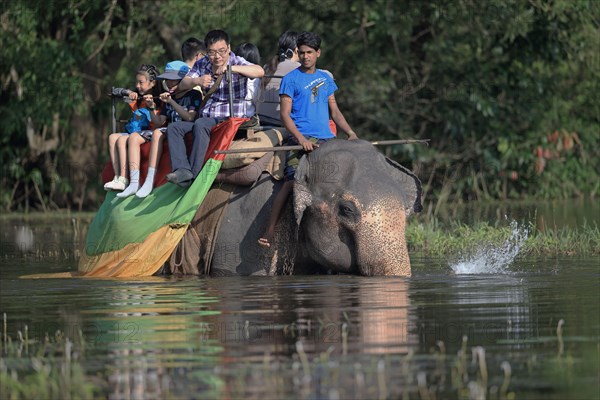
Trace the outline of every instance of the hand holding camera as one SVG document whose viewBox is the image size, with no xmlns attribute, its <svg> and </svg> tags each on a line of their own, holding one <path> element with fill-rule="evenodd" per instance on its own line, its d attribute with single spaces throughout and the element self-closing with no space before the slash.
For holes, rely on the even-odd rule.
<svg viewBox="0 0 600 400">
<path fill-rule="evenodd" d="M 152 94 L 147 94 L 143 96 L 144 101 L 145 100 L 147 108 L 151 110 L 154 110 L 156 107 Z M 137 93 L 135 94 L 137 95 Z M 137 98 L 137 96 L 135 97 Z"/>
</svg>

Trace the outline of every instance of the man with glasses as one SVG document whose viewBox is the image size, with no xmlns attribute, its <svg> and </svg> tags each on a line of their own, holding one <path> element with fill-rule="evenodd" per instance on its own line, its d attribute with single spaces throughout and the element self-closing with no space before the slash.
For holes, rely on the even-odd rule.
<svg viewBox="0 0 600 400">
<path fill-rule="evenodd" d="M 165 179 L 182 187 L 188 187 L 201 170 L 210 139 L 210 132 L 212 127 L 229 116 L 229 83 L 226 79 L 222 79 L 219 85 L 206 102 L 200 113 L 200 117 L 193 123 L 184 121 L 171 124 L 167 129 L 167 135 L 173 172 L 167 175 Z M 233 117 L 249 117 L 246 113 L 246 104 L 247 78 L 260 78 L 264 76 L 263 68 L 235 55 L 230 48 L 229 34 L 222 30 L 213 30 L 206 35 L 205 40 L 208 55 L 197 61 L 187 75 L 181 81 L 178 89 L 184 91 L 200 85 L 205 93 L 215 84 L 218 78 L 226 73 L 227 67 L 231 63 L 232 77 L 233 109 Z M 189 159 L 186 153 L 184 135 L 191 130 L 193 135 L 193 145 Z"/>
<path fill-rule="evenodd" d="M 330 127 L 329 121 L 330 117 L 343 132 L 348 136 L 348 140 L 358 139 L 356 134 L 349 125 L 337 105 L 334 93 L 338 88 L 330 74 L 315 67 L 321 53 L 320 49 L 321 41 L 319 36 L 310 32 L 304 32 L 299 35 L 297 42 L 300 66 L 283 77 L 280 87 L 280 114 L 282 123 L 291 136 L 288 140 L 289 144 L 294 145 L 299 144 L 303 146 L 303 151 L 293 151 L 288 154 L 285 171 L 285 182 L 274 200 L 271 214 L 265 234 L 257 242 L 264 247 L 270 247 L 275 228 L 281 212 L 293 187 L 294 175 L 300 159 L 304 154 L 317 148 L 319 144 L 336 137 Z"/>
</svg>

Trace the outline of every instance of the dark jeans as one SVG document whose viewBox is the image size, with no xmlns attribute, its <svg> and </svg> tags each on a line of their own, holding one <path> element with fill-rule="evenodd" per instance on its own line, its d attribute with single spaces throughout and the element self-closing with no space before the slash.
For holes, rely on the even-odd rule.
<svg viewBox="0 0 600 400">
<path fill-rule="evenodd" d="M 298 166 L 302 157 L 307 154 L 304 150 L 292 150 L 287 153 L 286 158 L 286 163 L 284 169 L 284 179 L 287 181 L 293 181 L 294 179 L 295 173 Z M 321 144 L 333 139 L 334 137 L 326 139 L 318 139 L 310 136 L 306 136 L 306 138 L 315 144 Z M 291 134 L 287 141 L 287 145 L 299 145 L 298 141 Z"/>
<path fill-rule="evenodd" d="M 210 129 L 220 121 L 215 118 L 199 118 L 194 122 L 182 121 L 169 124 L 167 128 L 167 137 L 172 167 L 173 172 L 179 169 L 186 169 L 191 171 L 196 178 L 202 168 L 210 139 Z M 188 158 L 184 138 L 190 130 L 193 136 L 192 149 Z"/>
</svg>

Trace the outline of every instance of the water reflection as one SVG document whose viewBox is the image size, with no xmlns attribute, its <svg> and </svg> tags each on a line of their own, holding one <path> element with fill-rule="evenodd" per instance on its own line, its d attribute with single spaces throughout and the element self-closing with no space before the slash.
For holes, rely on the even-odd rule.
<svg viewBox="0 0 600 400">
<path fill-rule="evenodd" d="M 16 228 L 14 238 L 15 236 L 15 243 L 18 249 L 22 252 L 26 252 L 30 251 L 33 247 L 35 242 L 34 235 L 32 229 L 26 225 L 22 225 Z"/>
<path fill-rule="evenodd" d="M 528 292 L 530 285 L 526 278 L 501 275 L 490 275 L 492 276 L 456 277 L 432 282 L 420 279 L 413 281 L 412 301 L 420 305 L 417 310 L 419 323 L 417 331 L 422 345 L 428 348 L 434 348 L 442 341 L 447 350 L 454 353 L 462 346 L 463 336 L 467 336 L 470 345 L 484 346 L 488 348 L 495 346 L 502 340 L 510 340 L 520 344 L 538 331 L 532 318 L 536 314 L 535 305 L 530 300 Z"/>
<path fill-rule="evenodd" d="M 81 358 L 86 374 L 102 388 L 102 397 L 119 398 L 350 398 L 417 397 L 429 393 L 438 398 L 453 398 L 468 392 L 468 384 L 478 381 L 477 361 L 471 362 L 472 348 L 478 346 L 485 350 L 490 386 L 503 383 L 503 362 L 508 362 L 515 377 L 507 390 L 520 398 L 585 398 L 579 387 L 598 388 L 588 383 L 597 380 L 600 319 L 598 256 L 588 259 L 522 259 L 505 274 L 452 275 L 450 271 L 430 268 L 432 260 L 422 259 L 414 263 L 416 274 L 410 279 L 337 276 L 195 278 L 154 278 L 139 280 L 16 280 L 17 275 L 75 268 L 73 257 L 28 257 L 16 247 L 13 229 L 11 234 L 1 231 L 6 243 L 10 242 L 10 253 L 0 259 L 0 314 L 7 313 L 9 335 L 13 338 L 28 325 L 30 338 L 43 341 L 46 331 L 52 336 L 57 330 L 74 339 L 81 331 L 86 344 Z M 31 224 L 36 249 L 46 240 L 72 244 L 75 230 L 67 223 L 64 233 L 43 224 Z M 465 335 L 469 339 L 459 386 L 453 379 Z M 3 361 L 24 376 L 28 364 L 2 355 Z M 559 319 L 564 319 L 564 351 L 559 355 L 556 330 Z"/>
<path fill-rule="evenodd" d="M 410 305 L 408 281 L 404 279 L 382 279 L 375 287 L 366 284 L 359 287 L 360 304 L 359 309 L 360 332 L 356 342 L 363 345 L 362 352 L 372 354 L 407 354 L 411 348 L 415 349 L 417 342 L 417 336 L 408 328 L 417 324 L 414 312 Z"/>
<path fill-rule="evenodd" d="M 190 386 L 201 392 L 208 393 L 220 399 L 223 384 L 213 373 L 213 368 L 221 362 L 218 354 L 223 351 L 219 342 L 206 336 L 206 326 L 213 325 L 220 312 L 213 309 L 212 304 L 218 300 L 201 290 L 174 282 L 172 286 L 161 284 L 148 285 L 146 281 L 140 284 L 130 285 L 113 289 L 111 293 L 112 302 L 108 303 L 106 310 L 94 310 L 93 314 L 99 315 L 98 323 L 107 325 L 106 332 L 113 337 L 107 344 L 107 349 L 110 353 L 109 359 L 113 361 L 109 369 L 109 380 L 112 392 L 110 397 L 115 399 L 130 398 L 142 399 L 163 398 L 168 394 L 176 394 L 183 385 L 187 391 Z M 192 376 L 196 378 L 194 383 Z"/>
<path fill-rule="evenodd" d="M 246 278 L 228 278 L 197 280 L 169 281 L 169 285 L 146 282 L 109 287 L 96 296 L 102 298 L 104 304 L 85 308 L 80 314 L 95 330 L 95 347 L 106 352 L 108 379 L 112 398 L 159 398 L 164 395 L 185 388 L 222 397 L 220 390 L 237 381 L 244 365 L 258 365 L 297 358 L 297 342 L 302 342 L 306 353 L 311 357 L 326 353 L 332 357 L 372 355 L 406 354 L 410 348 L 416 349 L 417 337 L 409 331 L 411 309 L 408 298 L 408 281 L 401 279 L 381 279 L 363 280 L 351 277 L 323 277 L 314 279 L 276 278 L 272 280 Z M 263 379 L 244 381 L 244 393 L 266 393 Z M 230 375 L 216 371 L 239 371 Z"/>
</svg>

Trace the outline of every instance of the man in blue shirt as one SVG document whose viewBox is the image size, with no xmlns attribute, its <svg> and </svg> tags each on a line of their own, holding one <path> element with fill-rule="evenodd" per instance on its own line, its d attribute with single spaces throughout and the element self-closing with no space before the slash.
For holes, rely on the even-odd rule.
<svg viewBox="0 0 600 400">
<path fill-rule="evenodd" d="M 292 135 L 289 142 L 302 145 L 303 151 L 290 152 L 286 161 L 285 182 L 274 201 L 266 233 L 258 242 L 261 246 L 269 247 L 278 220 L 282 210 L 293 187 L 293 178 L 301 156 L 317 148 L 318 144 L 334 138 L 329 122 L 330 117 L 342 131 L 347 134 L 349 140 L 359 139 L 356 134 L 349 125 L 337 105 L 334 92 L 338 89 L 330 74 L 315 67 L 321 53 L 320 49 L 321 41 L 319 36 L 310 32 L 300 34 L 297 41 L 300 66 L 283 77 L 280 88 L 280 109 L 281 121 L 288 132 Z"/>
</svg>

